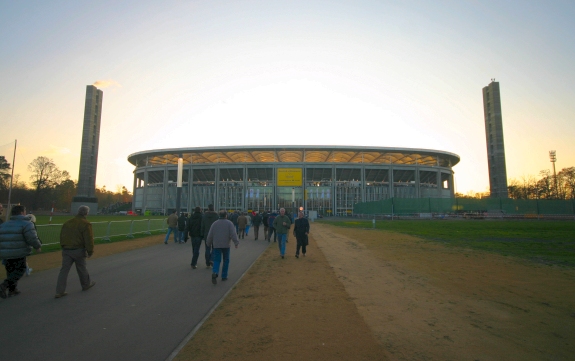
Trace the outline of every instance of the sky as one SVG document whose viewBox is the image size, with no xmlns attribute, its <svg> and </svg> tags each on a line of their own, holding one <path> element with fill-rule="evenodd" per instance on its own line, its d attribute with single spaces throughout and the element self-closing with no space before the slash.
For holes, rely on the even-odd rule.
<svg viewBox="0 0 575 361">
<path fill-rule="evenodd" d="M 0 153 L 12 163 L 14 140 L 18 140 L 14 172 L 29 182 L 28 164 L 38 156 L 51 157 L 59 168 L 78 178 L 86 85 L 97 83 L 104 93 L 96 186 L 114 190 L 123 185 L 132 190 L 134 167 L 126 160 L 130 154 L 146 150 L 185 147 L 251 145 L 349 145 L 432 149 L 458 154 L 462 161 L 454 167 L 456 192 L 486 192 L 489 187 L 482 96 L 482 89 L 494 79 L 500 83 L 508 179 L 522 179 L 552 168 L 548 150 L 557 150 L 557 170 L 575 165 L 575 1 L 382 1 L 258 1 L 20 1 L 0 0 Z"/>
</svg>

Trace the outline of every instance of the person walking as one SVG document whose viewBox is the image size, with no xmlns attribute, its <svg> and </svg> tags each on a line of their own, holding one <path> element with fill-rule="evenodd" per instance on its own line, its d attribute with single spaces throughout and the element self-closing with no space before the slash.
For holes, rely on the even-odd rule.
<svg viewBox="0 0 575 361">
<path fill-rule="evenodd" d="M 197 261 L 199 256 L 199 252 L 202 241 L 202 218 L 201 209 L 198 205 L 194 210 L 194 211 L 189 220 L 188 232 L 190 237 L 193 250 L 193 256 L 191 261 L 191 265 L 192 269 L 197 269 Z"/>
<path fill-rule="evenodd" d="M 260 213 L 259 212 L 255 214 L 255 215 L 252 222 L 253 224 L 254 235 L 255 239 L 253 240 L 257 241 L 258 240 L 259 232 L 259 228 L 262 222 L 262 217 Z"/>
<path fill-rule="evenodd" d="M 252 224 L 252 216 L 251 212 L 244 212 L 244 216 L 245 216 L 247 221 L 245 231 L 245 236 L 248 236 L 249 230 Z"/>
<path fill-rule="evenodd" d="M 278 243 L 281 258 L 283 259 L 285 255 L 286 236 L 289 231 L 291 224 L 290 218 L 285 214 L 285 209 L 281 207 L 280 211 L 280 215 L 275 218 L 273 224 L 275 229 L 277 233 Z"/>
<path fill-rule="evenodd" d="M 178 218 L 177 224 L 178 230 L 178 235 L 179 243 L 180 243 L 184 244 L 188 237 L 187 238 L 188 229 L 187 220 L 188 222 L 186 215 L 182 212 Z"/>
<path fill-rule="evenodd" d="M 168 224 L 168 228 L 166 236 L 164 242 L 166 244 L 168 244 L 169 237 L 171 232 L 173 232 L 174 236 L 174 243 L 178 243 L 179 242 L 178 237 L 178 217 L 175 210 L 174 210 L 172 214 L 167 218 L 166 223 Z"/>
<path fill-rule="evenodd" d="M 219 219 L 218 214 L 214 210 L 213 204 L 208 204 L 208 211 L 204 213 L 202 221 L 201 230 L 202 238 L 204 239 L 205 249 L 205 253 L 206 267 L 209 268 L 213 265 L 212 258 L 212 247 L 207 244 L 207 236 L 212 225 L 215 221 Z"/>
<path fill-rule="evenodd" d="M 237 226 L 239 231 L 238 234 L 239 238 L 244 239 L 245 232 L 246 226 L 248 222 L 247 215 L 246 217 L 245 213 L 242 213 L 237 219 Z"/>
<path fill-rule="evenodd" d="M 21 205 L 15 205 L 11 211 L 11 216 L 9 220 L 0 224 L 0 258 L 3 260 L 7 277 L 0 285 L 0 297 L 5 298 L 17 295 L 21 293 L 17 288 L 18 282 L 26 272 L 26 257 L 31 254 L 33 248 L 37 252 L 41 252 L 41 243 L 38 237 L 35 227 L 26 214 L 26 208 Z"/>
<path fill-rule="evenodd" d="M 62 266 L 59 273 L 57 282 L 55 298 L 60 298 L 66 296 L 67 279 L 71 266 L 75 263 L 81 286 L 83 291 L 90 289 L 95 285 L 95 281 L 91 281 L 90 276 L 86 267 L 86 258 L 90 258 L 93 254 L 94 248 L 94 241 L 92 225 L 86 218 L 89 213 L 89 207 L 85 206 L 80 206 L 78 210 L 78 214 L 73 218 L 65 222 L 62 226 L 60 234 L 60 244 L 62 248 Z"/>
<path fill-rule="evenodd" d="M 239 237 L 239 230 L 238 223 L 237 221 L 239 217 L 239 213 L 238 211 L 234 211 L 231 215 L 230 221 L 234 224 L 236 231 Z"/>
<path fill-rule="evenodd" d="M 228 278 L 228 271 L 230 259 L 230 244 L 232 240 L 235 244 L 235 248 L 238 248 L 239 242 L 235 227 L 232 222 L 227 219 L 227 211 L 221 210 L 219 214 L 219 219 L 213 223 L 209 231 L 206 241 L 208 245 L 213 246 L 213 256 L 212 283 L 217 285 L 217 280 L 220 270 L 220 264 L 223 257 L 223 264 L 221 272 L 221 277 L 222 281 L 226 281 Z"/>
<path fill-rule="evenodd" d="M 273 232 L 273 236 L 274 242 L 276 242 L 276 238 L 277 236 L 276 231 L 274 227 L 274 222 L 277 215 L 277 213 L 273 212 L 272 212 L 270 216 L 268 218 L 268 239 L 267 237 L 268 242 L 271 242 L 271 236 Z"/>
<path fill-rule="evenodd" d="M 306 247 L 308 244 L 308 237 L 310 230 L 310 225 L 308 219 L 304 218 L 304 213 L 300 211 L 297 218 L 294 223 L 294 229 L 293 233 L 296 238 L 297 244 L 296 252 L 295 257 L 299 258 L 300 249 L 301 247 L 302 254 L 305 258 L 306 252 Z"/>
<path fill-rule="evenodd" d="M 268 240 L 268 235 L 269 225 L 268 221 L 270 213 L 269 211 L 265 211 L 265 209 L 262 218 L 262 223 L 264 227 L 264 239 L 267 240 Z"/>
</svg>

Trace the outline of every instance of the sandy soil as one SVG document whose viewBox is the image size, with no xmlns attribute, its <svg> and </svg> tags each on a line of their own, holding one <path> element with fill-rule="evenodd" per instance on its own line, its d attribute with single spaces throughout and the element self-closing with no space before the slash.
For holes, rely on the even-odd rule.
<svg viewBox="0 0 575 361">
<path fill-rule="evenodd" d="M 338 228 L 324 224 L 313 223 L 307 257 L 295 259 L 295 240 L 289 241 L 286 259 L 280 260 L 276 242 L 271 245 L 178 355 L 177 360 L 293 360 L 572 360 L 575 349 L 575 270 L 534 264 L 524 261 L 473 250 L 448 248 L 443 245 L 404 235 L 381 231 Z M 162 242 L 162 235 L 149 238 L 97 246 L 94 258 L 113 253 Z M 60 266 L 60 253 L 31 256 L 28 263 L 37 270 Z"/>
</svg>

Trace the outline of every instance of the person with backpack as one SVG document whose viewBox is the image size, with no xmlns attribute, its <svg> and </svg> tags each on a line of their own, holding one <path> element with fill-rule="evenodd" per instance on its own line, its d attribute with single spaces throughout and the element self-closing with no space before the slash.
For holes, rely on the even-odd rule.
<svg viewBox="0 0 575 361">
<path fill-rule="evenodd" d="M 269 229 L 268 230 L 268 239 L 267 237 L 268 242 L 271 242 L 271 236 L 273 232 L 274 238 L 274 242 L 276 242 L 276 236 L 277 238 L 276 232 L 274 226 L 274 222 L 277 215 L 277 213 L 273 212 L 268 218 L 268 225 Z"/>
</svg>

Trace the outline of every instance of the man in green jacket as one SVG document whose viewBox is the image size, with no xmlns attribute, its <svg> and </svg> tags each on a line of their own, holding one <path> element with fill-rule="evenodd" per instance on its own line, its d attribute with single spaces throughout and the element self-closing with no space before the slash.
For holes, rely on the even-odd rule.
<svg viewBox="0 0 575 361">
<path fill-rule="evenodd" d="M 65 222 L 62 227 L 60 235 L 60 244 L 62 248 L 62 266 L 58 278 L 55 298 L 60 298 L 66 296 L 67 277 L 72 264 L 76 263 L 76 267 L 83 292 L 94 286 L 95 282 L 90 280 L 90 276 L 86 267 L 86 259 L 92 256 L 94 248 L 94 241 L 92 225 L 86 218 L 89 212 L 89 207 L 85 206 L 80 206 L 76 217 Z"/>
<path fill-rule="evenodd" d="M 287 234 L 289 231 L 291 225 L 291 221 L 289 217 L 285 213 L 285 209 L 281 207 L 280 211 L 280 215 L 275 218 L 273 225 L 276 231 L 278 239 L 278 243 L 280 251 L 280 255 L 282 259 L 284 258 L 286 245 Z"/>
</svg>

